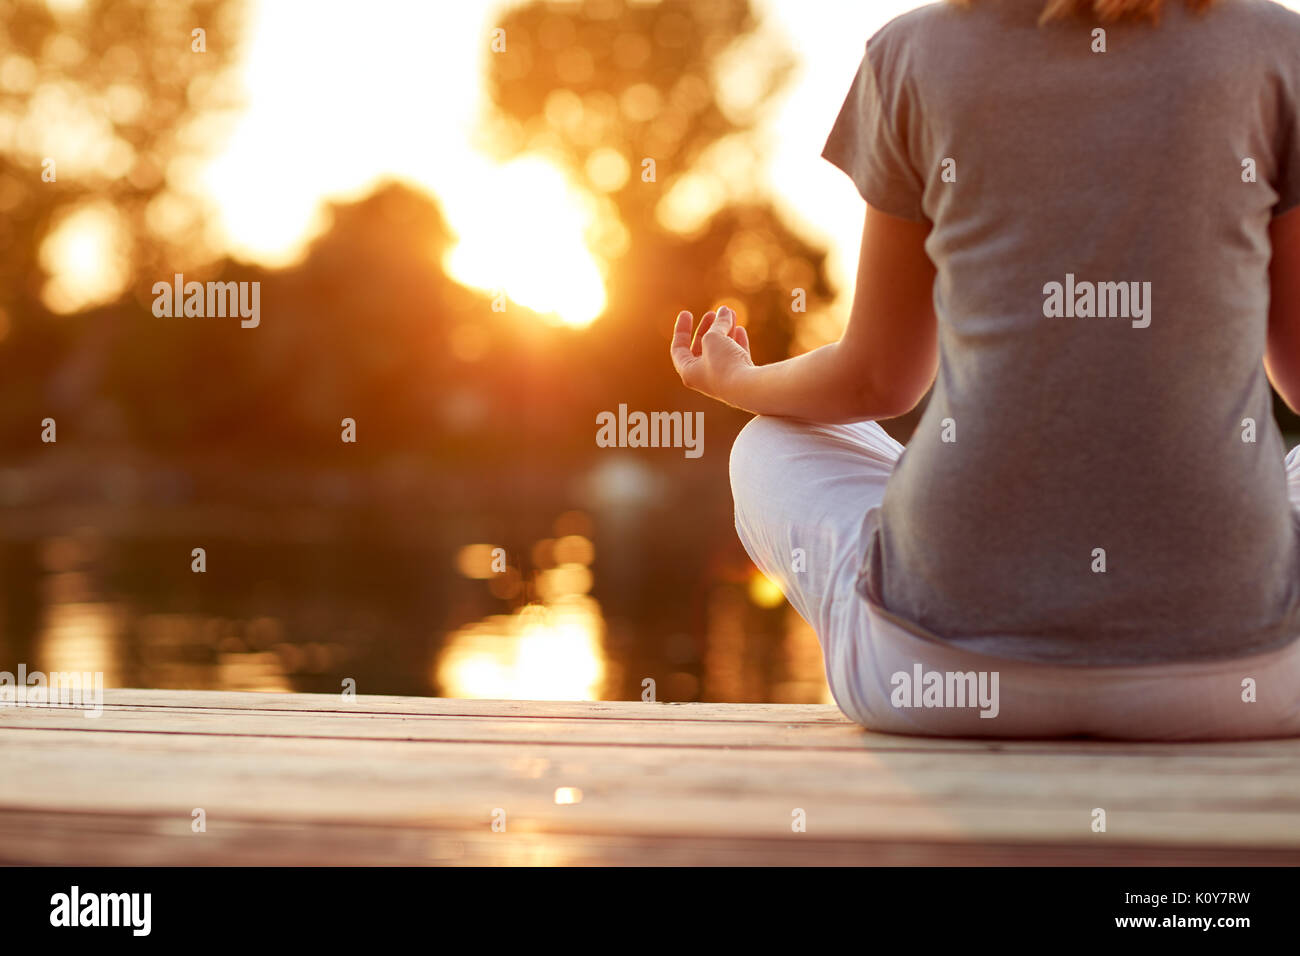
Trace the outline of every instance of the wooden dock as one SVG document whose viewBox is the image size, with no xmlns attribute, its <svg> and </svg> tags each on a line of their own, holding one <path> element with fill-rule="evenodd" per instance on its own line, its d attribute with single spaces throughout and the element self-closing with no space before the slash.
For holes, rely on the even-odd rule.
<svg viewBox="0 0 1300 956">
<path fill-rule="evenodd" d="M 61 707 L 0 707 L 0 862 L 26 864 L 151 865 L 194 864 L 870 864 L 1122 864 L 1300 864 L 1300 741 L 1165 745 L 937 740 L 869 734 L 826 706 L 483 701 L 293 694 L 112 690 L 98 719 Z M 1094 808 L 1106 810 L 1106 833 L 1093 831 Z M 195 833 L 195 810 L 201 810 L 206 829 Z"/>
</svg>

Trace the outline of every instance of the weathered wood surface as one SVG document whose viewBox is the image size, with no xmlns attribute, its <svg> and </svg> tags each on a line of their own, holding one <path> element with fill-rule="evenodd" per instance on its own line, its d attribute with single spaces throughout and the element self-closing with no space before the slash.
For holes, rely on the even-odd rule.
<svg viewBox="0 0 1300 956">
<path fill-rule="evenodd" d="M 694 864 L 1172 864 L 1300 863 L 1300 741 L 1178 745 L 944 740 L 871 734 L 823 706 L 472 701 L 364 696 L 349 704 L 337 696 L 114 689 L 97 719 L 65 708 L 0 708 L 0 862 L 88 864 Z M 578 803 L 556 804 L 558 788 L 581 790 Z M 1093 808 L 1107 811 L 1107 832 L 1092 832 Z M 191 831 L 194 809 L 206 814 L 206 832 Z M 794 810 L 806 813 L 807 832 L 792 831 Z M 505 812 L 505 833 L 491 828 L 497 810 Z"/>
</svg>

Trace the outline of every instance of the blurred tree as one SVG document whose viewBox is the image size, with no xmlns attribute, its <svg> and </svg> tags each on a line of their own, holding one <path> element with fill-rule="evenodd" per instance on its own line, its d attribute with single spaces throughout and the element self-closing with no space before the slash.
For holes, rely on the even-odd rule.
<svg viewBox="0 0 1300 956">
<path fill-rule="evenodd" d="M 665 0 L 652 4 L 627 0 L 586 0 L 581 3 L 536 2 L 510 10 L 497 25 L 504 30 L 505 49 L 489 57 L 488 89 L 499 112 L 488 120 L 492 138 L 507 153 L 543 153 L 600 201 L 602 215 L 592 246 L 607 262 L 608 312 L 589 332 L 602 355 L 601 370 L 617 387 L 603 401 L 626 400 L 634 407 L 674 408 L 687 402 L 665 357 L 673 319 L 683 307 L 699 315 L 726 299 L 747 326 L 758 361 L 772 361 L 788 355 L 801 314 L 794 311 L 797 289 L 809 314 L 825 308 L 832 296 L 824 268 L 825 252 L 797 237 L 773 209 L 758 178 L 762 148 L 754 128 L 792 71 L 795 59 L 778 39 L 761 30 L 749 0 Z"/>
<path fill-rule="evenodd" d="M 84 323 L 52 321 L 48 310 L 50 266 L 41 249 L 52 231 L 72 213 L 92 206 L 111 210 L 123 289 L 139 276 L 160 274 L 192 258 L 203 220 L 199 199 L 177 188 L 188 179 L 186 164 L 220 141 L 212 122 L 236 105 L 229 71 L 242 29 L 243 0 L 85 0 L 81 3 L 7 3 L 0 6 L 0 377 L 7 389 L 0 421 L 0 443 L 30 445 L 34 422 L 52 411 L 66 395 L 50 395 L 52 386 L 78 391 L 56 368 L 78 369 L 67 353 L 76 346 L 90 352 L 103 342 L 104 329 Z M 205 52 L 195 52 L 193 30 L 205 29 Z"/>
<path fill-rule="evenodd" d="M 488 296 L 452 282 L 440 267 L 452 239 L 437 204 L 406 186 L 389 183 L 362 200 L 330 206 L 329 225 L 297 266 L 275 272 L 222 262 L 202 278 L 260 280 L 267 321 L 254 333 L 220 320 L 172 322 L 149 315 L 147 297 L 109 307 L 84 319 L 112 342 L 97 341 L 96 354 L 106 396 L 134 441 L 167 454 L 256 455 L 265 462 L 366 464 L 388 455 L 417 455 L 450 470 L 501 466 L 579 472 L 594 454 L 595 414 L 623 403 L 639 409 L 708 409 L 711 448 L 724 447 L 745 418 L 681 388 L 666 355 L 673 316 L 685 306 L 700 314 L 725 296 L 745 318 L 759 360 L 785 357 L 801 315 L 792 310 L 797 289 L 811 312 L 826 307 L 830 297 L 822 252 L 800 239 L 782 222 L 755 179 L 758 150 L 750 135 L 765 102 L 790 72 L 790 54 L 759 35 L 748 2 L 627 4 L 596 3 L 534 4 L 513 10 L 504 21 L 508 53 L 491 57 L 488 85 L 499 106 L 484 122 L 506 153 L 540 152 L 565 169 L 601 206 L 591 245 L 607 266 L 607 313 L 586 329 L 557 328 L 512 301 L 499 313 Z M 718 87 L 721 58 L 739 50 L 761 65 L 744 88 L 725 97 Z M 363 444 L 347 449 L 337 439 L 343 416 L 362 422 Z M 655 177 L 643 182 L 644 160 L 654 160 Z"/>
</svg>

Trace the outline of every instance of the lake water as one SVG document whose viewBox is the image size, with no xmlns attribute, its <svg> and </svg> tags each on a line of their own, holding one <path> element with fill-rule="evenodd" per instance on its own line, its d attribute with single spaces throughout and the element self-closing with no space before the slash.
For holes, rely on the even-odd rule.
<svg viewBox="0 0 1300 956">
<path fill-rule="evenodd" d="M 428 541 L 402 541 L 358 527 L 316 529 L 318 533 L 255 533 L 232 516 L 227 534 L 184 532 L 185 520 L 175 519 L 176 534 L 118 534 L 86 523 L 55 534 L 9 535 L 0 542 L 0 670 L 102 671 L 106 686 L 337 693 L 353 681 L 357 693 L 519 699 L 639 699 L 652 691 L 657 701 L 829 702 L 815 635 L 785 604 L 778 589 L 749 566 L 732 535 L 707 548 L 644 529 L 606 528 L 581 511 L 555 514 L 545 534 L 507 546 L 451 530 Z M 205 571 L 193 571 L 195 539 L 203 540 Z"/>
</svg>

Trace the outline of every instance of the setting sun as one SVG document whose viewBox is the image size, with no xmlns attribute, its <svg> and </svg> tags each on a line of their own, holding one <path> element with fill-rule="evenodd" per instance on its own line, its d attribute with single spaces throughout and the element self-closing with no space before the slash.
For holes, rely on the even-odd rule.
<svg viewBox="0 0 1300 956">
<path fill-rule="evenodd" d="M 500 292 L 518 304 L 570 326 L 586 326 L 601 313 L 606 303 L 602 276 L 583 239 L 596 215 L 592 201 L 569 186 L 560 170 L 539 158 L 518 159 L 477 180 L 480 188 L 443 196 L 443 204 L 460 239 L 443 265 L 455 280 L 492 294 Z"/>
<path fill-rule="evenodd" d="M 489 29 L 506 4 L 488 3 L 457 7 L 412 5 L 395 0 L 374 0 L 364 18 L 303 17 L 293 4 L 258 3 L 243 67 L 244 83 L 257 91 L 223 150 L 211 162 L 203 178 L 221 213 L 213 226 L 218 243 L 265 264 L 286 265 L 299 258 L 306 244 L 328 224 L 319 213 L 324 199 L 362 196 L 382 178 L 397 178 L 436 197 L 458 242 L 441 266 L 458 282 L 506 299 L 560 325 L 587 326 L 606 308 L 602 268 L 586 246 L 598 217 L 594 194 L 574 186 L 554 164 L 534 155 L 502 163 L 483 151 L 479 125 L 488 106 L 473 84 L 462 97 L 441 95 L 483 71 Z M 338 70 L 337 49 L 346 45 L 353 61 L 366 63 L 364 71 Z M 607 177 L 615 164 L 607 155 L 597 171 Z M 293 168 L 293 176 L 279 175 L 280 164 Z M 305 84 L 313 89 L 311 98 L 300 95 Z"/>
</svg>

